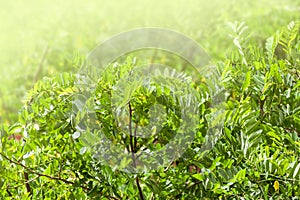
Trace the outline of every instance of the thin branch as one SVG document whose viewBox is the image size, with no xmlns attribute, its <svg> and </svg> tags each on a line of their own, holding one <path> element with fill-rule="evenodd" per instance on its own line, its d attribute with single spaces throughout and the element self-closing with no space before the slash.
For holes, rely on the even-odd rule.
<svg viewBox="0 0 300 200">
<path fill-rule="evenodd" d="M 6 190 L 6 191 L 10 197 L 13 197 L 12 193 L 7 189 Z"/>
<path fill-rule="evenodd" d="M 130 102 L 128 103 L 129 109 L 129 125 L 130 140 L 130 144 L 132 157 L 134 169 L 135 167 L 136 169 L 135 149 L 136 147 L 136 139 L 137 125 L 135 126 L 134 135 L 133 137 L 132 132 L 132 108 Z M 138 187 L 139 195 L 141 200 L 144 200 L 144 198 L 141 186 L 140 185 L 138 175 L 137 175 L 135 179 L 137 187 Z"/>
<path fill-rule="evenodd" d="M 134 145 L 133 143 L 134 147 L 134 152 L 137 152 L 137 135 L 138 125 L 139 124 L 135 123 L 134 136 L 135 140 L 134 138 Z"/>
<path fill-rule="evenodd" d="M 267 174 L 263 173 L 259 175 L 264 176 L 268 176 L 272 178 L 270 179 L 256 181 L 259 183 L 264 182 L 277 180 L 284 181 L 299 182 L 299 179 L 297 180 L 298 179 L 286 178 L 283 177 L 270 174 Z"/>
<path fill-rule="evenodd" d="M 27 181 L 26 181 L 23 183 L 15 186 L 8 186 L 7 189 L 15 189 L 19 187 L 23 186 L 24 183 L 26 183 L 24 184 L 30 183 L 40 177 L 38 176 L 37 176 L 33 178 Z"/>
<path fill-rule="evenodd" d="M 138 174 L 136 177 L 136 182 L 138 189 L 140 197 L 141 200 L 145 200 L 144 199 L 143 193 L 139 182 Z"/>
<path fill-rule="evenodd" d="M 37 172 L 26 166 L 19 162 L 13 160 L 7 157 L 7 156 L 0 152 L 1 157 L 2 156 L 10 162 L 20 166 L 24 168 L 26 170 L 41 177 L 45 177 L 53 180 L 61 181 L 68 184 L 74 185 L 75 183 L 59 177 L 52 176 Z M 83 186 L 78 186 L 81 187 L 82 189 L 89 190 L 90 190 L 90 188 Z"/>
<path fill-rule="evenodd" d="M 136 139 L 133 137 L 132 130 L 132 110 L 130 102 L 128 105 L 129 107 L 129 125 L 128 123 L 130 138 L 130 142 L 131 154 L 133 162 L 134 169 L 135 167 L 136 169 L 136 164 L 135 155 L 134 150 L 135 152 L 134 145 L 134 141 L 132 141 Z"/>
<path fill-rule="evenodd" d="M 54 180 L 61 181 L 68 184 L 73 185 L 75 185 L 75 183 L 61 178 L 60 177 L 56 177 L 40 173 L 35 171 L 28 167 L 17 161 L 15 161 L 11 159 L 5 155 L 1 152 L 0 151 L 0 155 L 4 157 L 4 158 L 10 162 L 22 167 L 26 170 L 38 176 L 34 178 L 26 181 L 25 180 L 25 184 L 28 184 L 39 177 L 45 177 Z M 24 184 L 23 182 L 22 185 L 20 185 L 12 187 L 7 187 L 6 190 L 8 194 L 8 195 L 12 197 L 14 195 L 8 190 L 11 189 L 16 188 L 21 186 Z M 114 197 L 109 195 L 104 195 L 101 193 L 99 194 L 104 196 L 102 197 L 105 197 L 109 199 L 118 199 Z M 91 189 L 87 187 L 83 186 L 78 186 L 81 188 L 85 190 L 86 190 L 90 191 Z M 144 198 L 141 199 L 144 200 Z M 27 178 L 28 180 L 28 175 Z M 27 190 L 28 192 L 28 189 Z"/>
<path fill-rule="evenodd" d="M 24 171 L 24 179 L 26 180 L 25 183 L 26 189 L 27 191 L 30 195 L 31 197 L 33 195 L 29 182 L 29 180 L 28 173 Z"/>
</svg>

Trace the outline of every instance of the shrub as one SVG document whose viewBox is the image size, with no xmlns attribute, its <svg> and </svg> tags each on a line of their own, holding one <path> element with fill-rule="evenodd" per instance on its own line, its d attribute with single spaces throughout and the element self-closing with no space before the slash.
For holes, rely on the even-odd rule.
<svg viewBox="0 0 300 200">
<path fill-rule="evenodd" d="M 300 140 L 300 42 L 299 38 L 300 26 L 299 22 L 291 22 L 285 29 L 268 38 L 264 50 L 246 41 L 246 25 L 237 23 L 231 24 L 233 31 L 232 37 L 237 49 L 228 59 L 217 63 L 217 68 L 226 91 L 226 97 L 223 133 L 212 150 L 205 154 L 199 153 L 207 128 L 206 117 L 211 112 L 209 96 L 199 107 L 200 115 L 197 133 L 193 143 L 186 151 L 184 155 L 166 167 L 140 174 L 129 174 L 106 165 L 94 158 L 91 150 L 85 141 L 79 138 L 82 133 L 78 132 L 78 122 L 87 115 L 88 110 L 81 110 L 79 104 L 74 105 L 83 112 L 79 114 L 74 113 L 73 97 L 83 92 L 76 83 L 78 76 L 70 73 L 65 73 L 53 78 L 46 78 L 38 82 L 28 94 L 23 108 L 20 112 L 18 122 L 9 127 L 3 127 L 1 132 L 0 175 L 1 198 L 28 199 L 124 199 L 141 198 L 141 192 L 145 199 L 202 199 L 209 198 L 232 199 L 286 199 L 299 197 L 300 177 Z M 155 149 L 166 144 L 173 136 L 172 131 L 177 129 L 179 112 L 176 101 L 167 90 L 159 90 L 158 86 L 151 92 L 144 88 L 138 89 L 129 103 L 135 111 L 128 114 L 134 124 L 149 123 L 149 108 L 158 101 L 169 109 L 168 122 L 164 124 L 160 135 L 139 139 L 127 135 L 115 125 L 110 107 L 113 85 L 121 80 L 122 76 L 130 71 L 134 64 L 129 59 L 122 64 L 111 66 L 97 82 L 94 95 L 95 109 L 102 130 L 111 141 L 122 144 L 129 151 L 140 149 L 144 146 Z M 201 97 L 205 91 L 201 85 L 206 85 L 204 80 L 202 83 L 187 82 L 195 87 Z M 22 133 L 23 137 L 20 141 L 8 139 L 10 135 Z M 135 149 L 131 149 L 131 140 L 135 142 Z"/>
</svg>

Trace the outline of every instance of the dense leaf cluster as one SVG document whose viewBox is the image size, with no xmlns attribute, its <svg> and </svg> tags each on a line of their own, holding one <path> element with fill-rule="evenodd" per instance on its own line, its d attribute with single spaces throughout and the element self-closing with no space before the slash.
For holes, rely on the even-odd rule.
<svg viewBox="0 0 300 200">
<path fill-rule="evenodd" d="M 27 199 L 134 199 L 142 198 L 149 199 L 203 199 L 207 198 L 240 199 L 288 199 L 300 196 L 300 83 L 300 23 L 292 22 L 283 30 L 277 32 L 266 41 L 265 48 L 247 42 L 247 27 L 243 24 L 235 23 L 231 24 L 233 41 L 237 48 L 228 59 L 218 62 L 216 68 L 226 92 L 224 123 L 221 136 L 211 151 L 204 153 L 200 151 L 208 125 L 206 117 L 213 111 L 210 106 L 211 100 L 205 91 L 207 80 L 191 84 L 199 94 L 198 98 L 203 100 L 199 107 L 200 117 L 196 135 L 192 145 L 188 148 L 183 156 L 168 165 L 149 172 L 138 174 L 131 174 L 109 166 L 94 158 L 93 149 L 88 145 L 91 141 L 79 139 L 83 133 L 78 131 L 79 121 L 86 117 L 84 112 L 79 114 L 74 111 L 74 96 L 84 92 L 77 84 L 78 76 L 69 73 L 65 73 L 53 78 L 47 78 L 38 82 L 28 94 L 23 108 L 19 114 L 19 121 L 10 127 L 5 127 L 1 130 L 0 175 L 0 198 Z M 150 107 L 158 102 L 167 110 L 167 120 L 162 122 L 160 131 L 148 138 L 139 138 L 128 135 L 116 125 L 110 105 L 114 85 L 135 65 L 128 60 L 122 64 L 118 64 L 110 67 L 101 79 L 97 80 L 93 101 L 95 106 L 99 126 L 104 134 L 115 144 L 120 143 L 127 152 L 150 149 L 160 149 L 172 139 L 180 123 L 180 111 L 177 100 L 167 88 L 161 88 L 157 85 L 151 85 L 147 88 L 140 88 L 132 94 L 130 100 L 122 103 L 131 107 L 126 109 L 129 123 L 141 126 L 149 124 Z M 97 142 L 96 133 L 89 129 L 93 141 Z M 19 134 L 23 136 L 22 140 L 11 139 Z M 78 110 L 89 112 L 80 108 L 80 104 L 75 104 Z M 122 164 L 132 166 L 132 160 Z"/>
</svg>

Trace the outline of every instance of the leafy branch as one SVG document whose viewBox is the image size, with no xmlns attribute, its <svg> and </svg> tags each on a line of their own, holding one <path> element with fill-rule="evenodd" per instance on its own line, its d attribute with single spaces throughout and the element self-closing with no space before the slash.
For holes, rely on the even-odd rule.
<svg viewBox="0 0 300 200">
<path fill-rule="evenodd" d="M 27 171 L 33 174 L 37 175 L 37 176 L 29 180 L 25 176 L 26 181 L 22 184 L 12 187 L 7 186 L 6 190 L 9 195 L 9 196 L 13 196 L 9 189 L 14 189 L 23 186 L 24 183 L 26 187 L 27 188 L 29 184 L 35 180 L 40 177 L 45 177 L 52 180 L 62 181 L 63 182 L 69 184 L 73 186 L 77 186 L 77 184 L 75 182 L 69 181 L 60 177 L 58 177 L 52 176 L 35 171 L 21 163 L 21 162 L 10 159 L 9 157 L 0 152 L 1 157 L 2 156 L 11 163 L 15 164 L 22 167 Z M 80 185 L 79 187 L 87 191 L 91 191 L 92 189 L 88 187 Z M 112 196 L 107 196 L 105 195 L 104 197 L 117 200 L 118 199 Z M 31 188 L 30 190 L 30 194 L 32 194 Z M 101 193 L 100 195 L 102 195 Z"/>
<path fill-rule="evenodd" d="M 12 163 L 22 167 L 29 172 L 36 175 L 40 177 L 45 177 L 50 179 L 55 180 L 61 181 L 68 184 L 75 185 L 75 182 L 69 181 L 60 177 L 58 177 L 52 176 L 35 171 L 21 163 L 21 162 L 13 160 L 8 157 L 2 153 L 0 151 L 0 155 L 4 157 L 7 160 Z M 84 186 L 80 186 L 81 188 L 86 190 L 90 190 L 90 188 Z"/>
</svg>

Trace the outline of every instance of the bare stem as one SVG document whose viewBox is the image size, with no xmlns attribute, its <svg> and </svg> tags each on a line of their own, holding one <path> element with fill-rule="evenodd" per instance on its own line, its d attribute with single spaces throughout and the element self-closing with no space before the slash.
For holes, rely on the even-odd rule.
<svg viewBox="0 0 300 200">
<path fill-rule="evenodd" d="M 137 125 L 135 126 L 134 135 L 133 137 L 132 130 L 132 108 L 130 102 L 128 103 L 129 109 L 129 125 L 130 140 L 131 154 L 134 168 L 136 168 L 136 163 L 135 152 L 137 143 L 136 139 Z M 138 174 L 135 179 L 137 187 L 138 187 L 139 195 L 141 200 L 144 200 L 143 191 L 142 193 L 142 188 L 141 188 L 138 176 Z"/>
</svg>

